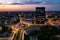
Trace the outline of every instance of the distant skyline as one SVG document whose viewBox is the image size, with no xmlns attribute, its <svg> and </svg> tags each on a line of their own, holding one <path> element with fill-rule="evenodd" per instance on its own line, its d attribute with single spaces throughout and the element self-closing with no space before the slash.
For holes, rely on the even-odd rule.
<svg viewBox="0 0 60 40">
<path fill-rule="evenodd" d="M 0 0 L 0 3 L 6 4 L 10 4 L 15 3 L 14 5 L 16 4 L 16 6 L 11 6 L 13 5 L 10 5 L 11 9 L 12 7 L 16 8 L 15 7 L 20 11 L 22 10 L 22 11 L 26 10 L 25 11 L 29 10 L 27 11 L 35 11 L 34 7 L 35 8 L 38 7 L 42 7 L 42 6 L 46 7 L 46 11 L 60 11 L 60 0 Z M 6 6 L 8 5 L 5 5 L 5 6 L 1 8 L 1 4 L 0 6 L 0 9 L 6 8 L 8 8 Z M 9 6 L 8 7 L 10 10 Z M 18 6 L 18 4 L 19 4 L 19 5 Z M 23 6 L 23 4 L 24 4 L 24 5 Z M 19 6 L 20 6 L 20 7 L 19 8 Z M 24 9 L 23 10 L 23 8 L 24 8 Z M 4 9 L 4 10 L 5 10 L 6 9 Z M 2 11 L 3 11 L 3 10 L 2 9 Z"/>
</svg>

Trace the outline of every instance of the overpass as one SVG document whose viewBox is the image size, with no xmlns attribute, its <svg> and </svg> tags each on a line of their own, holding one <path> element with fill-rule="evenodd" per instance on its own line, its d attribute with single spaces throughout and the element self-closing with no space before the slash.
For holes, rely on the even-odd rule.
<svg viewBox="0 0 60 40">
<path fill-rule="evenodd" d="M 14 38 L 14 35 L 18 33 L 19 29 L 20 31 L 20 36 L 19 34 L 20 38 L 19 40 L 24 40 L 24 35 L 27 29 L 33 27 L 31 26 L 37 27 L 38 25 L 38 27 L 47 25 L 45 24 L 34 24 L 30 23 L 27 21 L 20 20 L 20 22 L 16 24 L 20 24 L 18 26 L 20 27 L 17 27 L 13 25 L 8 25 L 9 29 L 10 27 L 14 33 L 13 36 Z M 47 19 L 49 20 L 47 21 L 50 25 L 54 25 L 54 23 L 51 19 Z M 60 21 L 57 20 L 56 23 L 60 23 Z M 13 40 L 13 39 L 12 38 L 12 40 Z"/>
</svg>

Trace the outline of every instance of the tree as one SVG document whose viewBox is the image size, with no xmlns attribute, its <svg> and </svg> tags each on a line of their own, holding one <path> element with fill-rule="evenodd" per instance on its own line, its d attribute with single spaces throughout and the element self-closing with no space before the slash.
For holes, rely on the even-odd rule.
<svg viewBox="0 0 60 40">
<path fill-rule="evenodd" d="M 44 39 L 49 40 L 51 39 L 51 40 L 55 39 L 55 37 L 54 39 L 55 35 L 59 33 L 59 30 L 54 26 L 43 26 L 45 27 L 41 27 L 40 31 L 41 29 L 39 36 L 38 34 L 38 39 L 41 40 L 46 40 Z"/>
</svg>

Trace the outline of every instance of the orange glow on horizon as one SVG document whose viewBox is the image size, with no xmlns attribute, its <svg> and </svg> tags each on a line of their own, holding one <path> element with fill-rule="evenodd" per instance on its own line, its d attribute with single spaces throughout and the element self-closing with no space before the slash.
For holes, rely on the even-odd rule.
<svg viewBox="0 0 60 40">
<path fill-rule="evenodd" d="M 32 8 L 28 6 L 24 6 L 23 4 L 23 6 L 17 5 L 0 5 L 0 11 L 22 11 L 31 10 Z"/>
<path fill-rule="evenodd" d="M 34 4 L 31 4 L 27 5 L 0 5 L 0 12 L 3 11 L 35 11 L 36 7 L 46 7 L 46 10 L 54 10 L 56 5 L 55 6 L 51 5 L 40 5 Z"/>
</svg>

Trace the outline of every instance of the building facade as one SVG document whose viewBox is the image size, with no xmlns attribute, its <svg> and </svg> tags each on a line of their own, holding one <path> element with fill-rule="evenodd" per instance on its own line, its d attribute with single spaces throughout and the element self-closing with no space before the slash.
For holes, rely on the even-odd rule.
<svg viewBox="0 0 60 40">
<path fill-rule="evenodd" d="M 44 24 L 45 20 L 45 7 L 36 7 L 36 24 Z"/>
</svg>

